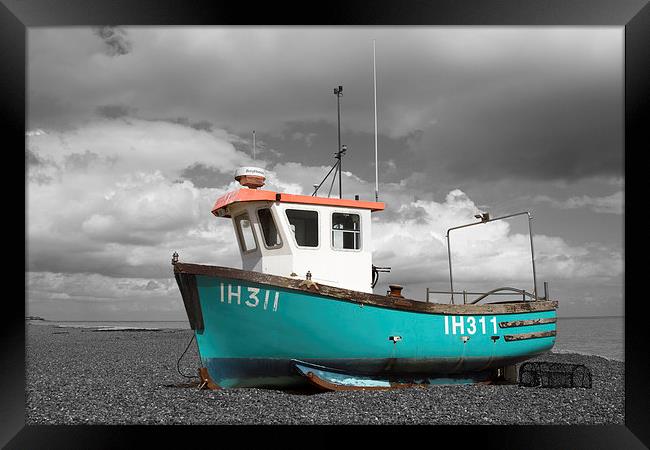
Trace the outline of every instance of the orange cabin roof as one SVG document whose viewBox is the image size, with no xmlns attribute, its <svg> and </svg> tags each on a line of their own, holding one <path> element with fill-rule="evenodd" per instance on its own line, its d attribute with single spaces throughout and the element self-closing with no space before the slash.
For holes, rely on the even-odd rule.
<svg viewBox="0 0 650 450">
<path fill-rule="evenodd" d="M 369 209 L 372 211 L 382 211 L 386 205 L 382 202 L 373 202 L 358 200 L 320 197 L 304 195 L 289 194 L 257 189 L 242 188 L 235 191 L 228 192 L 217 200 L 211 211 L 215 216 L 222 217 L 230 217 L 226 212 L 225 207 L 235 203 L 243 202 L 264 201 L 275 201 L 287 203 L 296 203 L 323 206 L 331 206 L 348 207 L 360 209 Z M 218 213 L 221 209 L 221 214 Z"/>
</svg>

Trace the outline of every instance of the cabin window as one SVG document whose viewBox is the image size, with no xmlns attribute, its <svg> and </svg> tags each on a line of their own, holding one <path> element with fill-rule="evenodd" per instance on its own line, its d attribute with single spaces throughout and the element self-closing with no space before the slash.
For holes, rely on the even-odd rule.
<svg viewBox="0 0 650 450">
<path fill-rule="evenodd" d="M 240 215 L 235 218 L 236 227 L 239 235 L 241 245 L 244 252 L 252 251 L 257 249 L 257 245 L 249 216 L 246 212 L 245 214 Z"/>
<path fill-rule="evenodd" d="M 318 234 L 318 213 L 315 211 L 301 210 L 287 209 L 286 214 L 290 224 L 290 228 L 293 233 L 298 246 L 309 247 L 318 247 L 319 243 Z"/>
<path fill-rule="evenodd" d="M 267 248 L 276 248 L 281 247 L 282 243 L 280 236 L 271 212 L 270 208 L 258 209 L 257 213 L 265 244 Z"/>
<path fill-rule="evenodd" d="M 332 213 L 332 246 L 336 249 L 351 249 L 356 250 L 360 249 L 361 232 L 360 231 L 360 217 L 358 214 L 336 213 Z"/>
</svg>

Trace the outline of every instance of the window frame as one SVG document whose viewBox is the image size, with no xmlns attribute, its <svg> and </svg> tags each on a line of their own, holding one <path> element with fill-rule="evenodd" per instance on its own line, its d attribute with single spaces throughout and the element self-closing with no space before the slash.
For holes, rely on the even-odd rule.
<svg viewBox="0 0 650 450">
<path fill-rule="evenodd" d="M 282 234 L 280 232 L 279 222 L 277 219 L 272 207 L 270 206 L 261 206 L 255 210 L 257 217 L 263 244 L 266 249 L 271 250 L 275 250 L 284 247 L 284 242 L 282 238 Z M 266 244 L 266 241 L 259 213 L 262 209 L 268 209 L 270 213 L 275 226 L 278 237 L 279 237 L 280 243 L 277 245 L 270 247 Z"/>
<path fill-rule="evenodd" d="M 297 248 L 304 249 L 313 250 L 317 250 L 321 248 L 321 243 L 322 239 L 321 234 L 321 218 L 320 212 L 316 209 L 308 208 L 294 207 L 288 208 L 284 208 L 284 214 L 287 220 L 288 232 L 292 237 L 293 241 Z M 317 215 L 317 227 L 318 246 L 303 246 L 298 244 L 295 233 L 291 231 L 291 223 L 287 213 L 289 210 L 294 211 L 302 211 L 315 212 Z"/>
<path fill-rule="evenodd" d="M 332 250 L 336 251 L 355 252 L 359 252 L 363 251 L 364 242 L 363 235 L 362 219 L 362 215 L 359 211 L 354 212 L 337 210 L 333 210 L 330 215 L 330 225 L 329 227 L 330 231 L 329 235 L 330 241 L 330 246 Z M 345 230 L 335 230 L 333 227 L 334 222 L 333 217 L 334 214 L 356 214 L 359 218 L 359 249 L 340 248 L 334 247 L 334 240 L 333 231 L 341 231 L 345 232 Z M 348 232 L 352 232 L 349 229 Z"/>
<path fill-rule="evenodd" d="M 248 210 L 243 210 L 245 211 L 233 217 L 233 221 L 237 235 L 240 247 L 242 254 L 249 254 L 257 252 L 260 248 L 258 240 L 254 228 L 252 220 L 250 218 L 250 214 Z M 244 247 L 245 241 L 242 234 L 242 230 L 240 224 L 238 221 L 239 218 L 246 215 L 248 218 L 255 243 L 256 247 L 253 249 L 247 250 L 246 251 Z"/>
</svg>

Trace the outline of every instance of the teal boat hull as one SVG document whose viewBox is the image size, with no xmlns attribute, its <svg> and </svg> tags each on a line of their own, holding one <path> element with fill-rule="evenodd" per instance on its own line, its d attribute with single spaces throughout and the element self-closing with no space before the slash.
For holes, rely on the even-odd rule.
<svg viewBox="0 0 650 450">
<path fill-rule="evenodd" d="M 304 281 L 227 268 L 177 263 L 175 271 L 190 323 L 195 332 L 201 361 L 214 383 L 223 388 L 251 387 L 283 389 L 304 387 L 311 382 L 295 361 L 325 368 L 334 373 L 350 374 L 365 379 L 386 380 L 448 380 L 485 381 L 500 368 L 520 362 L 550 350 L 555 342 L 557 302 L 543 301 L 472 305 L 442 305 L 364 293 L 308 283 Z"/>
</svg>

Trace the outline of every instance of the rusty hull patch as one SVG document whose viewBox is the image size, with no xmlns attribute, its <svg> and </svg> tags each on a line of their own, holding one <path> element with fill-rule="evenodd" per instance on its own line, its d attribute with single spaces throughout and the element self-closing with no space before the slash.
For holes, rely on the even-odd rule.
<svg viewBox="0 0 650 450">
<path fill-rule="evenodd" d="M 540 319 L 525 320 L 521 320 L 505 322 L 500 322 L 499 325 L 500 328 L 518 327 L 525 326 L 538 325 L 556 323 L 556 318 L 538 318 Z"/>
<path fill-rule="evenodd" d="M 362 305 L 369 305 L 391 309 L 436 314 L 470 315 L 477 314 L 508 314 L 555 310 L 558 306 L 558 301 L 516 301 L 509 303 L 470 305 L 463 305 L 428 303 L 423 301 L 404 299 L 356 291 L 320 284 L 318 285 L 320 289 L 317 294 L 306 286 L 303 280 L 231 268 L 178 262 L 174 266 L 174 274 L 187 274 L 219 277 L 267 285 L 300 291 L 307 291 L 314 295 L 324 296 Z"/>
<path fill-rule="evenodd" d="M 506 342 L 507 342 L 532 339 L 556 336 L 556 330 L 541 332 L 529 333 L 520 334 L 512 335 L 505 335 L 504 338 Z"/>
<path fill-rule="evenodd" d="M 206 367 L 202 367 L 198 369 L 200 379 L 200 383 L 198 387 L 199 389 L 218 390 L 223 389 L 219 385 L 214 382 L 211 378 Z"/>
</svg>

